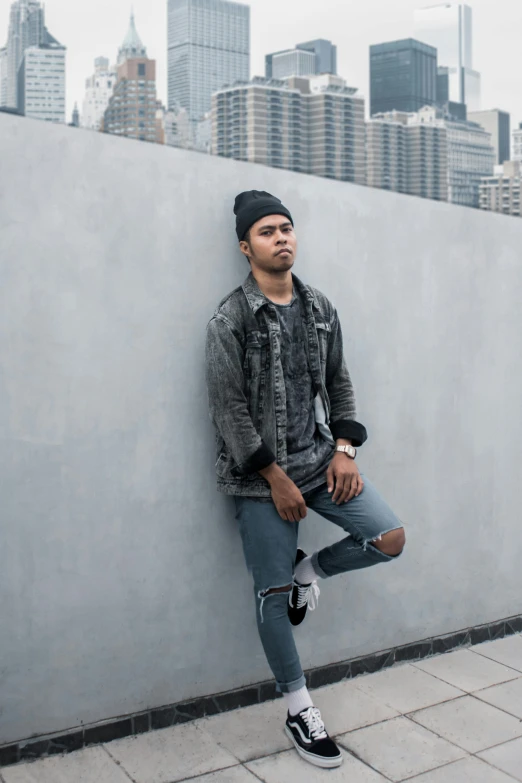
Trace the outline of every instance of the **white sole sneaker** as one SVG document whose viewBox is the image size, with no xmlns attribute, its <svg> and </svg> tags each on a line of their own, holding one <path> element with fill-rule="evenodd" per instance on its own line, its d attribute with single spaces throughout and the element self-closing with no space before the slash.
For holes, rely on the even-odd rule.
<svg viewBox="0 0 522 783">
<path fill-rule="evenodd" d="M 341 754 L 337 757 L 329 758 L 321 757 L 315 754 L 306 751 L 299 745 L 289 727 L 285 725 L 285 732 L 302 758 L 313 765 L 323 768 L 334 768 L 340 766 L 343 762 L 343 756 L 340 750 L 339 752 Z"/>
</svg>

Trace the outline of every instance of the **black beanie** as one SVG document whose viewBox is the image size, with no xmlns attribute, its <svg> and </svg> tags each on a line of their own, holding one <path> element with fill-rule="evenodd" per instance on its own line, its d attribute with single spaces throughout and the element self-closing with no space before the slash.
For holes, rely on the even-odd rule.
<svg viewBox="0 0 522 783">
<path fill-rule="evenodd" d="M 246 234 L 253 224 L 262 218 L 272 214 L 285 215 L 293 225 L 293 220 L 289 211 L 282 203 L 279 199 L 267 192 L 253 190 L 243 192 L 236 196 L 234 207 L 234 212 L 236 215 L 236 231 L 239 241 L 243 240 Z"/>
</svg>

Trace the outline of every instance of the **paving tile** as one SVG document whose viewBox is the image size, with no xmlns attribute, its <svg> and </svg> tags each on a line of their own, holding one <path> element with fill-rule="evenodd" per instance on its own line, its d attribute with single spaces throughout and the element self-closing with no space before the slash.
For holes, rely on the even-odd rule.
<svg viewBox="0 0 522 783">
<path fill-rule="evenodd" d="M 245 761 L 274 753 L 292 747 L 291 743 L 284 731 L 284 725 L 286 718 L 286 711 L 284 703 L 279 699 L 274 702 L 268 702 L 206 718 L 203 725 L 206 731 L 223 747 L 241 761 Z"/>
<path fill-rule="evenodd" d="M 522 781 L 522 737 L 482 752 L 477 755 L 481 758 L 510 775 L 517 781 Z"/>
<path fill-rule="evenodd" d="M 0 771 L 5 783 L 129 783 L 129 778 L 102 747 L 94 747 L 73 752 L 69 754 L 54 756 L 9 767 L 5 767 Z"/>
<path fill-rule="evenodd" d="M 464 697 L 410 714 L 411 719 L 469 752 L 474 753 L 515 738 L 522 735 L 522 722 L 516 718 L 503 712 L 492 706 L 476 699 L 472 695 Z"/>
<path fill-rule="evenodd" d="M 358 689 L 377 698 L 402 713 L 407 713 L 464 695 L 462 691 L 431 675 L 410 664 L 393 667 L 381 672 L 358 678 L 355 682 Z"/>
<path fill-rule="evenodd" d="M 201 720 L 193 723 L 171 727 L 111 742 L 104 746 L 136 783 L 174 783 L 181 780 L 232 766 L 238 763 L 235 757 L 217 744 L 211 735 L 204 730 Z"/>
<path fill-rule="evenodd" d="M 337 738 L 339 744 L 354 752 L 363 761 L 394 781 L 401 781 L 405 778 L 413 776 L 466 756 L 466 752 L 404 717 L 399 717 L 394 719 L 346 734 Z"/>
<path fill-rule="evenodd" d="M 474 696 L 515 716 L 522 720 L 522 678 L 475 692 Z"/>
<path fill-rule="evenodd" d="M 348 681 L 317 689 L 311 692 L 315 705 L 319 708 L 329 735 L 335 735 L 340 734 L 398 716 L 399 712 L 373 696 L 362 691 L 356 686 L 355 681 Z"/>
<path fill-rule="evenodd" d="M 321 769 L 312 765 L 300 758 L 295 750 L 291 750 L 279 754 L 247 763 L 247 768 L 251 769 L 264 783 L 317 783 L 322 779 L 331 783 L 381 783 L 385 783 L 385 778 L 355 758 L 345 751 L 343 752 L 344 760 L 340 767 L 332 769 Z"/>
<path fill-rule="evenodd" d="M 475 758 L 470 757 L 439 768 L 408 780 L 408 783 L 513 783 L 513 778 L 483 762 Z"/>
<path fill-rule="evenodd" d="M 466 692 L 471 692 L 514 679 L 519 676 L 517 671 L 468 650 L 459 650 L 429 659 L 413 663 L 412 665 Z"/>
<path fill-rule="evenodd" d="M 229 768 L 196 778 L 192 783 L 259 783 L 259 779 L 241 765 Z"/>
<path fill-rule="evenodd" d="M 522 672 L 522 635 L 518 634 L 493 641 L 490 641 L 474 646 L 472 652 L 482 655 L 499 663 L 509 666 Z"/>
</svg>

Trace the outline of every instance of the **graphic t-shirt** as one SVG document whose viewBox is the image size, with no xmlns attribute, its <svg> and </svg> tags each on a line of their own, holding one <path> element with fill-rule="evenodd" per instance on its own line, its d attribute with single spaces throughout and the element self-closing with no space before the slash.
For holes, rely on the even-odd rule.
<svg viewBox="0 0 522 783">
<path fill-rule="evenodd" d="M 335 452 L 335 446 L 324 439 L 316 425 L 314 409 L 314 400 L 315 394 L 305 348 L 305 314 L 303 305 L 294 290 L 291 302 L 285 305 L 274 303 L 279 317 L 281 333 L 281 358 L 286 394 L 287 426 L 287 451 L 288 461 L 287 474 L 301 491 L 305 492 L 317 487 L 326 481 L 325 473 Z"/>
</svg>

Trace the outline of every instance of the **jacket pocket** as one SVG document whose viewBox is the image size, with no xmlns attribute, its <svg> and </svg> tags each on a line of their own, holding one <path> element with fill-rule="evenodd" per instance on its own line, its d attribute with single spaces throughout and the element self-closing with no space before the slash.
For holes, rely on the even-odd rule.
<svg viewBox="0 0 522 783">
<path fill-rule="evenodd" d="M 245 349 L 244 374 L 249 379 L 257 378 L 268 368 L 270 355 L 269 352 L 270 340 L 268 335 L 257 331 L 248 333 Z"/>
</svg>

